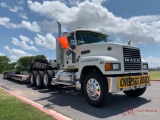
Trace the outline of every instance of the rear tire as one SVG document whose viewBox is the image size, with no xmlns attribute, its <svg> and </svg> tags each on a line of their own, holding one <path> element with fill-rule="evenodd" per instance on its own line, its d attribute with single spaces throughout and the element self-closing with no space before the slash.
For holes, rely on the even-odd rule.
<svg viewBox="0 0 160 120">
<path fill-rule="evenodd" d="M 43 76 L 44 72 L 42 71 L 38 71 L 36 74 L 36 87 L 38 88 L 42 88 L 43 86 Z"/>
<path fill-rule="evenodd" d="M 83 85 L 83 90 L 86 98 L 89 103 L 90 104 L 96 107 L 101 107 L 110 100 L 111 96 L 108 92 L 108 88 L 107 79 L 100 73 L 96 71 L 91 71 L 93 72 L 88 73 L 85 78 Z"/>
<path fill-rule="evenodd" d="M 127 96 L 133 97 L 137 97 L 142 95 L 142 93 L 143 95 L 146 90 L 146 87 L 143 88 L 135 89 L 136 90 L 123 91 Z"/>
<path fill-rule="evenodd" d="M 7 79 L 7 74 L 2 75 L 4 76 L 4 79 Z"/>
<path fill-rule="evenodd" d="M 30 83 L 31 87 L 34 87 L 36 84 L 35 80 L 36 76 L 36 71 L 32 71 L 30 77 Z"/>
<path fill-rule="evenodd" d="M 49 70 L 48 70 L 44 72 L 43 80 L 43 84 L 44 88 L 50 88 L 52 79 L 54 76 L 55 75 L 53 71 Z"/>
</svg>

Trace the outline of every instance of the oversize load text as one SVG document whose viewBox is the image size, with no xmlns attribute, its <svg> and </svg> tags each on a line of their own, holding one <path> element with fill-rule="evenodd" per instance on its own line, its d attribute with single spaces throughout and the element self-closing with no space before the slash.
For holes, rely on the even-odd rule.
<svg viewBox="0 0 160 120">
<path fill-rule="evenodd" d="M 122 77 L 118 79 L 118 88 L 124 88 L 132 86 L 138 86 L 143 84 L 147 84 L 150 83 L 150 79 L 149 76 L 136 76 L 132 77 Z"/>
</svg>

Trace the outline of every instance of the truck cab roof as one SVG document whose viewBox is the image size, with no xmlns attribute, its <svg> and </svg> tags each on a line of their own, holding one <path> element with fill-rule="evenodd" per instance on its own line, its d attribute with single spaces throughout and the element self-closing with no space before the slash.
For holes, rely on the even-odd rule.
<svg viewBox="0 0 160 120">
<path fill-rule="evenodd" d="M 70 32 L 67 32 L 66 36 L 68 34 L 79 32 L 93 32 L 99 34 L 105 35 L 107 38 L 109 35 L 101 32 L 87 29 L 76 29 Z"/>
</svg>

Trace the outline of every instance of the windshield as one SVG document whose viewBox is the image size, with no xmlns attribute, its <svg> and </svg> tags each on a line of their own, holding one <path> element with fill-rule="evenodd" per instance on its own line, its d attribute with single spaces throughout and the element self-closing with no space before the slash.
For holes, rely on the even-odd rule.
<svg viewBox="0 0 160 120">
<path fill-rule="evenodd" d="M 98 43 L 103 42 L 107 42 L 107 35 L 106 35 L 99 33 L 87 31 L 79 31 L 77 32 L 76 33 L 76 37 L 78 44 L 79 45 L 83 44 Z"/>
</svg>

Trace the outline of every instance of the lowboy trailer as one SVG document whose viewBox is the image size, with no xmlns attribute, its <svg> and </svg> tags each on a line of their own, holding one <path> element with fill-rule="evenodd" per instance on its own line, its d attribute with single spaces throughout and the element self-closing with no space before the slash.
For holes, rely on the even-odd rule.
<svg viewBox="0 0 160 120">
<path fill-rule="evenodd" d="M 17 80 L 25 82 L 29 82 L 29 74 L 25 71 L 19 71 L 18 73 L 12 72 L 5 72 L 3 75 L 5 80 L 6 79 L 10 79 Z"/>
</svg>

